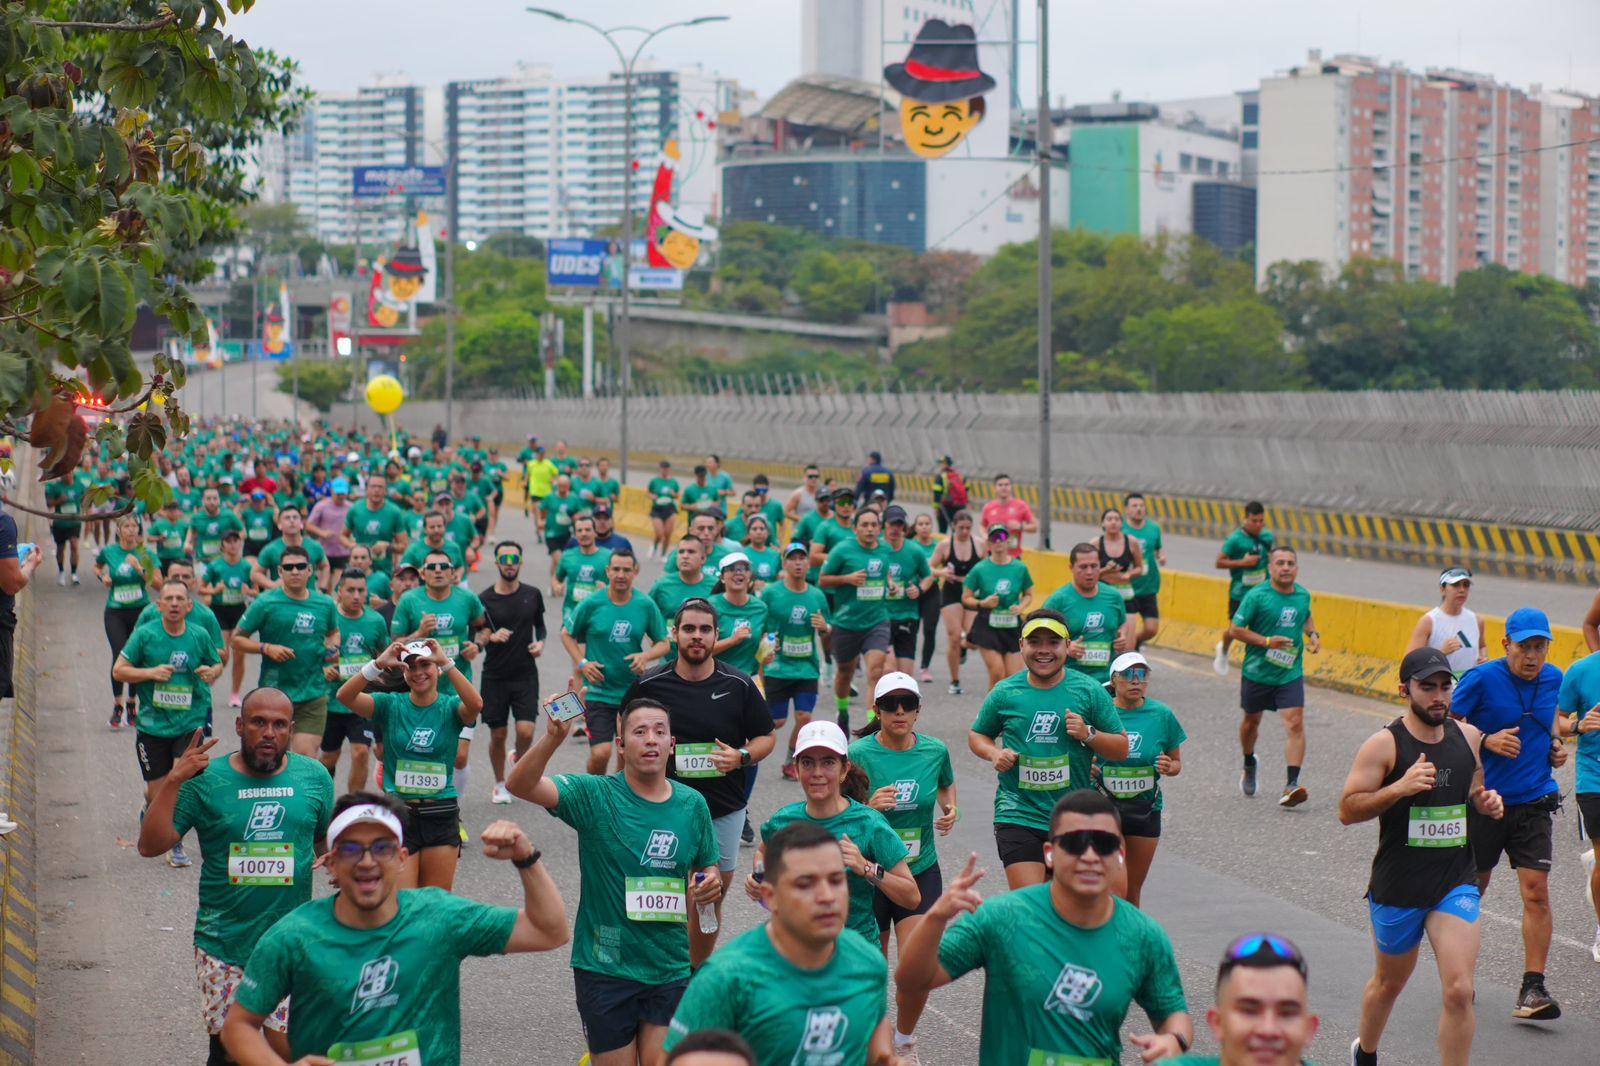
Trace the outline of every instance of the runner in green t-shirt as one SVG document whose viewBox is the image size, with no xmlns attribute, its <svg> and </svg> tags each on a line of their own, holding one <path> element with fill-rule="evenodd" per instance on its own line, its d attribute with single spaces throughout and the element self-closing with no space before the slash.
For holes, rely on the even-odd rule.
<svg viewBox="0 0 1600 1066">
<path fill-rule="evenodd" d="M 716 493 L 717 505 L 725 514 L 731 510 L 735 488 L 732 478 L 721 467 L 720 457 L 715 454 L 709 454 L 705 465 L 708 473 L 707 482 L 710 488 Z"/>
<path fill-rule="evenodd" d="M 153 559 L 145 560 L 140 546 L 141 528 L 139 517 L 125 513 L 116 520 L 115 541 L 107 544 L 96 553 L 93 572 L 107 590 L 103 619 L 113 665 L 134 630 L 137 620 L 145 605 L 150 602 L 148 587 L 159 576 Z M 124 712 L 128 714 L 128 725 L 134 723 L 136 705 L 130 690 L 128 703 L 124 703 L 124 684 L 112 676 L 111 685 L 114 703 L 109 723 L 113 730 L 122 729 Z"/>
<path fill-rule="evenodd" d="M 577 1004 L 591 1058 L 626 1051 L 628 1061 L 656 1062 L 670 1021 L 690 977 L 688 922 L 703 923 L 699 907 L 709 908 L 721 895 L 718 845 L 706 800 L 694 789 L 666 777 L 674 742 L 668 710 L 645 700 L 636 700 L 619 716 L 618 739 L 622 771 L 614 775 L 568 774 L 546 777 L 547 765 L 571 731 L 571 723 L 549 719 L 546 734 L 517 762 L 506 783 L 511 793 L 541 806 L 577 831 L 580 893 L 571 961 L 577 988 Z"/>
<path fill-rule="evenodd" d="M 979 649 L 987 669 L 989 690 L 1023 669 L 1020 635 L 1021 618 L 1032 603 L 1033 578 L 1025 563 L 1007 549 L 1010 534 L 1002 524 L 996 524 L 989 529 L 989 555 L 972 566 L 961 583 L 961 601 L 964 609 L 973 612 L 972 621 L 967 627 L 966 641 Z"/>
<path fill-rule="evenodd" d="M 343 683 L 384 650 L 390 642 L 388 628 L 383 617 L 369 607 L 367 576 L 362 572 L 350 567 L 342 573 L 336 587 L 336 622 L 340 633 L 336 660 L 325 665 L 323 671 L 329 685 L 329 714 L 321 741 L 320 760 L 330 774 L 335 773 L 344 743 L 349 740 L 351 754 L 347 792 L 366 790 L 369 777 L 371 747 L 376 742 L 370 724 L 337 701 L 337 692 Z"/>
<path fill-rule="evenodd" d="M 1244 796 L 1253 797 L 1258 789 L 1255 749 L 1263 711 L 1277 711 L 1284 727 L 1287 782 L 1278 804 L 1289 808 L 1305 802 L 1309 793 L 1299 779 L 1305 755 L 1303 655 L 1320 652 L 1320 638 L 1313 621 L 1311 594 L 1297 583 L 1298 563 L 1296 550 L 1285 545 L 1269 550 L 1270 582 L 1248 591 L 1234 613 L 1228 636 L 1247 645 L 1241 679 L 1241 707 L 1245 716 L 1239 735 L 1245 763 L 1240 786 Z"/>
<path fill-rule="evenodd" d="M 241 532 L 230 531 L 223 536 L 223 550 L 220 557 L 205 564 L 201 577 L 200 590 L 216 617 L 231 651 L 233 632 L 244 613 L 248 602 L 255 594 L 251 579 L 252 563 L 243 557 Z M 245 674 L 245 656 L 233 652 L 230 657 L 230 707 L 239 707 Z"/>
<path fill-rule="evenodd" d="M 771 835 L 765 843 L 765 879 L 754 888 L 772 917 L 716 951 L 693 977 L 671 1022 L 665 1045 L 669 1051 L 698 1029 L 724 1029 L 738 1032 L 752 1044 L 758 1063 L 809 1066 L 890 1062 L 891 1042 L 886 1000 L 887 966 L 877 945 L 845 927 L 844 914 L 849 902 L 845 851 L 826 828 L 803 819 Z"/>
<path fill-rule="evenodd" d="M 752 573 L 753 590 L 758 593 L 767 585 L 780 579 L 782 570 L 782 557 L 771 541 L 773 525 L 766 517 L 758 514 L 752 517 L 746 532 L 746 542 L 742 550 L 750 561 Z"/>
<path fill-rule="evenodd" d="M 392 573 L 393 561 L 403 553 L 406 539 L 403 511 L 387 498 L 389 482 L 385 476 L 374 474 L 366 480 L 364 499 L 353 503 L 346 515 L 344 531 L 340 535 L 341 542 L 348 550 L 362 544 L 370 549 L 375 568 L 387 574 Z"/>
<path fill-rule="evenodd" d="M 1154 639 L 1159 629 L 1159 615 L 1160 569 L 1166 562 L 1161 526 L 1148 516 L 1147 501 L 1142 493 L 1134 492 L 1127 495 L 1124 502 L 1124 529 L 1126 534 L 1139 540 L 1143 549 L 1144 571 L 1132 584 L 1133 597 L 1126 605 L 1128 612 L 1140 616 L 1140 625 L 1136 633 L 1136 644 L 1141 645 Z"/>
<path fill-rule="evenodd" d="M 813 545 L 820 539 L 818 535 L 826 524 L 833 521 L 833 502 L 831 494 L 824 490 L 816 493 L 815 508 L 801 516 L 796 524 L 792 540 L 807 545 L 808 552 L 814 550 Z M 807 581 L 816 586 L 820 573 L 821 561 L 826 555 L 825 547 L 808 561 Z"/>
<path fill-rule="evenodd" d="M 867 508 L 853 517 L 854 537 L 837 540 L 828 551 L 819 579 L 823 592 L 833 594 L 831 650 L 835 661 L 834 691 L 839 723 L 848 729 L 850 691 L 858 660 L 865 660 L 867 688 L 873 687 L 884 670 L 891 647 L 887 603 L 888 587 L 888 553 L 879 540 L 881 522 L 877 513 Z"/>
<path fill-rule="evenodd" d="M 79 585 L 81 522 L 83 496 L 87 486 L 75 476 L 48 482 L 45 489 L 45 502 L 52 515 L 50 528 L 55 547 L 55 559 L 58 570 L 58 585 L 66 585 L 69 573 L 72 585 Z"/>
<path fill-rule="evenodd" d="M 1229 573 L 1228 614 L 1230 622 L 1245 594 L 1251 589 L 1268 581 L 1268 556 L 1274 544 L 1274 534 L 1265 528 L 1265 513 L 1263 504 L 1252 500 L 1245 505 L 1242 525 L 1225 539 L 1215 561 L 1215 567 Z M 1226 676 L 1228 668 L 1228 653 L 1232 638 L 1226 625 L 1214 654 L 1213 669 L 1220 676 Z"/>
<path fill-rule="evenodd" d="M 596 499 L 610 502 L 614 507 L 619 503 L 621 496 L 621 483 L 611 472 L 609 459 L 601 456 L 596 462 L 594 480 L 596 491 Z"/>
<path fill-rule="evenodd" d="M 540 509 L 544 517 L 543 529 L 545 542 L 551 558 L 551 573 L 553 577 L 562 552 L 570 545 L 574 517 L 580 512 L 587 509 L 588 505 L 573 491 L 570 478 L 564 475 L 556 479 L 554 491 L 543 499 Z"/>
<path fill-rule="evenodd" d="M 767 630 L 774 638 L 773 656 L 763 668 L 764 692 L 776 729 L 787 721 L 790 702 L 795 706 L 795 727 L 791 732 L 782 773 L 785 778 L 794 779 L 793 746 L 798 730 L 810 721 L 817 702 L 820 674 L 819 647 L 830 631 L 828 602 L 822 591 L 804 580 L 809 560 L 809 545 L 797 539 L 786 547 L 782 580 L 768 585 L 760 595 L 768 610 Z"/>
<path fill-rule="evenodd" d="M 778 809 L 759 830 L 763 842 L 793 822 L 808 821 L 823 827 L 840 842 L 847 862 L 849 904 L 845 926 L 873 944 L 879 940 L 879 926 L 874 900 L 881 891 L 892 904 L 914 912 L 920 903 L 920 890 L 907 862 L 908 848 L 881 812 L 862 802 L 870 797 L 865 773 L 850 761 L 848 737 L 835 723 L 814 720 L 798 732 L 795 755 L 798 778 L 806 798 Z M 746 892 L 754 899 L 760 899 L 760 888 L 753 878 L 746 881 Z"/>
<path fill-rule="evenodd" d="M 606 566 L 611 554 L 610 549 L 597 548 L 594 518 L 585 514 L 575 518 L 572 527 L 573 544 L 563 553 L 553 575 L 551 589 L 553 595 L 562 597 L 562 617 L 564 626 L 570 622 L 572 612 L 584 600 L 607 587 Z"/>
<path fill-rule="evenodd" d="M 140 822 L 138 851 L 147 858 L 169 852 L 193 828 L 203 852 L 194 940 L 203 1014 L 212 1045 L 212 1061 L 221 1061 L 220 1031 L 240 979 L 261 936 L 281 918 L 311 899 L 316 858 L 326 851 L 326 836 L 334 804 L 334 789 L 327 772 L 313 760 L 288 752 L 293 719 L 292 704 L 276 690 L 258 689 L 238 717 L 239 751 L 218 760 L 208 754 L 219 740 L 191 741 L 153 797 Z M 286 1029 L 286 1012 L 280 1003 L 265 1024 L 280 1033 Z"/>
<path fill-rule="evenodd" d="M 1188 736 L 1168 705 L 1147 697 L 1150 665 L 1140 652 L 1126 652 L 1113 663 L 1111 674 L 1114 703 L 1129 740 L 1129 756 L 1120 760 L 1096 758 L 1092 771 L 1102 792 L 1110 796 L 1117 805 L 1126 847 L 1127 886 L 1121 897 L 1138 907 L 1142 891 L 1159 843 L 1164 796 L 1160 786 L 1160 777 L 1177 775 L 1181 770 L 1181 746 Z"/>
<path fill-rule="evenodd" d="M 185 542 L 189 525 L 183 517 L 179 502 L 175 497 L 164 506 L 159 516 L 148 525 L 147 538 L 155 543 L 157 558 L 163 565 L 172 560 L 185 557 Z"/>
<path fill-rule="evenodd" d="M 716 580 L 704 574 L 704 544 L 697 538 L 686 534 L 679 542 L 673 557 L 676 568 L 670 567 L 650 586 L 649 595 L 665 618 L 672 618 L 683 603 L 692 598 L 710 599 Z M 675 656 L 675 646 L 669 643 L 666 661 L 671 661 Z"/>
<path fill-rule="evenodd" d="M 460 1066 L 460 963 L 465 957 L 553 950 L 570 938 L 560 895 L 531 842 L 513 821 L 494 821 L 481 835 L 486 857 L 512 861 L 523 889 L 523 909 L 490 906 L 431 888 L 403 892 L 402 808 L 392 799 L 369 793 L 351 793 L 338 800 L 329 832 L 329 864 L 340 890 L 294 909 L 262 936 L 250 958 L 222 1033 L 224 1045 L 237 1062 L 271 1062 L 277 1059 L 260 1028 L 281 1000 L 292 999 L 293 1023 L 289 1036 L 289 1057 L 297 1061 L 309 1056 L 341 1063 L 397 1063 Z"/>
<path fill-rule="evenodd" d="M 450 580 L 454 582 L 463 579 L 466 573 L 467 559 L 462 547 L 447 539 L 445 518 L 440 512 L 429 512 L 423 519 L 421 537 L 413 538 L 401 557 L 401 564 L 413 566 L 422 571 L 430 552 L 443 551 L 449 560 L 455 573 Z"/>
<path fill-rule="evenodd" d="M 252 582 L 261 590 L 281 587 L 282 581 L 279 572 L 279 564 L 285 550 L 291 547 L 302 547 L 309 556 L 315 588 L 326 591 L 330 586 L 331 578 L 330 565 L 325 550 L 317 540 L 304 535 L 304 515 L 298 507 L 289 504 L 278 511 L 277 522 L 280 536 L 256 553 L 256 565 L 252 570 Z M 245 553 L 251 555 L 247 539 Z"/>
<path fill-rule="evenodd" d="M 664 558 L 669 552 L 682 487 L 679 481 L 671 476 L 672 468 L 671 462 L 663 458 L 658 465 L 658 475 L 650 480 L 646 490 L 651 502 L 650 513 L 652 528 L 651 558 Z"/>
<path fill-rule="evenodd" d="M 336 698 L 344 706 L 372 724 L 382 741 L 382 782 L 385 792 L 398 796 L 408 808 L 402 888 L 437 887 L 451 891 L 462 844 L 456 759 L 460 732 L 474 722 L 482 708 L 482 697 L 435 638 L 392 643 L 340 686 Z M 407 691 L 368 693 L 366 689 L 382 671 L 401 671 Z M 441 677 L 450 683 L 451 692 L 440 691 Z"/>
<path fill-rule="evenodd" d="M 898 505 L 890 505 L 883 513 L 883 544 L 888 569 L 887 607 L 890 626 L 891 656 L 885 666 L 909 674 L 915 670 L 917 637 L 922 618 L 922 600 L 935 586 L 928 555 L 909 539 L 909 520 L 904 508 Z"/>
<path fill-rule="evenodd" d="M 713 653 L 719 661 L 752 676 L 759 672 L 758 654 L 768 629 L 768 609 L 764 601 L 752 594 L 753 575 L 749 559 L 743 552 L 732 552 L 722 558 L 720 565 L 720 583 L 724 590 L 712 596 L 711 603 L 716 608 L 719 632 Z"/>
<path fill-rule="evenodd" d="M 1120 653 L 1133 647 L 1124 599 L 1111 587 L 1100 581 L 1099 551 L 1093 544 L 1081 543 L 1071 549 L 1072 582 L 1058 589 L 1046 599 L 1044 606 L 1063 615 L 1071 638 L 1067 651 L 1070 668 L 1101 684 L 1108 682 L 1111 661 Z"/>
<path fill-rule="evenodd" d="M 231 528 L 243 532 L 243 526 L 238 517 L 231 509 L 222 507 L 220 495 L 217 488 L 211 487 L 203 491 L 201 510 L 190 515 L 187 553 L 201 563 L 209 562 L 220 555 L 223 534 Z"/>
<path fill-rule="evenodd" d="M 248 502 L 239 511 L 238 516 L 244 530 L 245 554 L 250 557 L 257 557 L 264 548 L 279 535 L 279 525 L 274 504 L 264 489 L 257 489 L 251 493 Z"/>
<path fill-rule="evenodd" d="M 235 653 L 262 655 L 259 685 L 280 688 L 295 704 L 295 733 L 291 747 L 299 754 L 315 757 L 327 722 L 327 688 L 322 668 L 337 641 L 336 606 L 331 597 L 308 587 L 311 576 L 309 556 L 304 547 L 286 547 L 279 562 L 283 586 L 261 593 L 247 608 L 234 630 L 233 642 Z"/>
<path fill-rule="evenodd" d="M 1066 669 L 1067 627 L 1060 613 L 1044 608 L 1027 615 L 1021 627 L 1025 671 L 1003 681 L 988 694 L 969 734 L 969 747 L 980 758 L 991 764 L 998 775 L 994 806 L 995 838 L 1011 890 L 1046 880 L 1044 851 L 1052 806 L 1070 790 L 1089 787 L 1092 756 L 1123 760 L 1128 754 L 1128 740 L 1107 691 L 1080 673 Z"/>
<path fill-rule="evenodd" d="M 619 549 L 611 554 L 606 569 L 608 588 L 585 599 L 573 612 L 570 624 L 562 627 L 561 640 L 585 686 L 585 720 L 590 745 L 588 773 L 604 773 L 610 757 L 618 716 L 625 696 L 633 680 L 666 652 L 667 622 L 655 599 L 633 590 L 638 564 L 632 552 Z"/>
<path fill-rule="evenodd" d="M 981 1066 L 1052 1063 L 1079 1066 L 1113 1066 L 1122 1061 L 1121 1031 L 1135 1002 L 1148 1016 L 1156 1032 L 1129 1037 L 1146 1062 L 1178 1055 L 1192 1045 L 1193 1031 L 1171 942 L 1156 921 L 1114 894 L 1116 857 L 1123 843 L 1111 801 L 1093 789 L 1069 793 L 1054 807 L 1048 825 L 1051 848 L 1051 881 L 984 899 L 972 888 L 981 875 L 974 856 L 902 945 L 896 987 L 923 995 L 981 967 L 985 971 L 980 1047 L 975 1061 Z"/>
<path fill-rule="evenodd" d="M 693 469 L 694 481 L 684 487 L 680 495 L 681 505 L 691 516 L 720 506 L 721 497 L 716 488 L 709 484 L 707 468 L 703 465 L 696 465 Z"/>
</svg>

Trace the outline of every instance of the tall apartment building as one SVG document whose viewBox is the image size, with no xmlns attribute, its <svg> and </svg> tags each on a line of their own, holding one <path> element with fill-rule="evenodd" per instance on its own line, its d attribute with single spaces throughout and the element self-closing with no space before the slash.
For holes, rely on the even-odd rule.
<svg viewBox="0 0 1600 1066">
<path fill-rule="evenodd" d="M 1484 75 L 1452 70 L 1413 71 L 1360 56 L 1340 55 L 1325 61 L 1313 51 L 1308 63 L 1260 84 L 1258 274 L 1279 260 L 1315 259 L 1336 267 L 1356 256 L 1400 261 L 1407 275 L 1448 283 L 1459 273 L 1490 262 L 1526 272 L 1539 272 L 1545 229 L 1541 184 L 1547 160 L 1535 151 L 1544 142 L 1540 101 Z"/>
<path fill-rule="evenodd" d="M 331 243 L 353 243 L 359 233 L 362 243 L 397 240 L 414 205 L 402 197 L 356 202 L 353 193 L 353 170 L 360 165 L 419 165 L 424 161 L 422 88 L 387 78 L 351 93 L 322 94 L 316 100 L 311 128 L 313 140 L 312 158 L 300 169 L 291 168 L 288 187 L 291 200 L 299 206 L 319 239 Z"/>
<path fill-rule="evenodd" d="M 1600 139 L 1600 99 L 1569 93 L 1541 94 L 1541 143 L 1550 147 L 1544 156 L 1540 200 L 1545 229 L 1538 269 L 1573 286 L 1600 281 L 1600 143 L 1580 143 Z"/>
<path fill-rule="evenodd" d="M 496 232 L 515 232 L 545 236 L 561 231 L 557 209 L 560 177 L 560 88 L 548 68 L 523 65 L 510 77 L 451 82 L 445 86 L 445 139 L 456 160 L 456 189 L 461 237 L 476 241 Z"/>
</svg>

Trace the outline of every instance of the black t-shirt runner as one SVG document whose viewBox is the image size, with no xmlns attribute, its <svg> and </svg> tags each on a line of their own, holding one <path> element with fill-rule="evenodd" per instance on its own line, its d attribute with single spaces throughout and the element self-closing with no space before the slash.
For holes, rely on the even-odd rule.
<svg viewBox="0 0 1600 1066">
<path fill-rule="evenodd" d="M 691 682 L 678 675 L 674 663 L 657 666 L 632 683 L 621 705 L 646 696 L 668 709 L 677 751 L 668 775 L 703 794 L 714 819 L 745 808 L 746 772 L 741 770 L 724 775 L 708 768 L 705 757 L 717 739 L 734 748 L 746 747 L 751 739 L 772 734 L 773 726 L 768 706 L 752 677 L 717 660 L 712 675 L 703 681 Z"/>
<path fill-rule="evenodd" d="M 536 640 L 544 641 L 547 635 L 544 600 L 539 589 L 523 582 L 516 591 L 509 595 L 499 594 L 492 586 L 479 593 L 490 631 L 502 628 L 511 629 L 511 636 L 505 643 L 486 643 L 483 668 L 483 679 L 514 680 L 536 674 L 536 661 L 527 655 L 527 647 Z"/>
<path fill-rule="evenodd" d="M 1446 718 L 1443 739 L 1435 745 L 1418 741 L 1398 718 L 1387 726 L 1397 748 L 1394 766 L 1381 783 L 1385 787 L 1400 779 L 1423 753 L 1436 768 L 1436 787 L 1393 804 L 1379 816 L 1380 835 L 1369 884 L 1369 897 L 1377 904 L 1414 908 L 1433 908 L 1455 887 L 1476 882 L 1475 862 L 1467 837 L 1468 799 L 1478 763 L 1470 745 L 1455 720 Z"/>
</svg>

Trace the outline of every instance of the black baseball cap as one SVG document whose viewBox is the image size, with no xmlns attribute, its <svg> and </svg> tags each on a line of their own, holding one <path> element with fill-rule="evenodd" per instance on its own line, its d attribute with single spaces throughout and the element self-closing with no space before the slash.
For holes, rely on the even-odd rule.
<svg viewBox="0 0 1600 1066">
<path fill-rule="evenodd" d="M 810 550 L 808 545 L 803 542 L 797 540 L 789 543 L 786 547 L 784 553 L 785 558 L 797 554 L 809 555 Z"/>
<path fill-rule="evenodd" d="M 901 505 L 891 505 L 885 509 L 884 516 L 884 522 L 887 523 L 899 522 L 903 524 L 908 522 L 908 516 L 906 511 Z"/>
<path fill-rule="evenodd" d="M 1423 680 L 1441 673 L 1454 674 L 1445 655 L 1437 649 L 1428 647 L 1413 650 L 1405 655 L 1400 666 L 1400 682 L 1406 684 L 1413 680 Z"/>
</svg>

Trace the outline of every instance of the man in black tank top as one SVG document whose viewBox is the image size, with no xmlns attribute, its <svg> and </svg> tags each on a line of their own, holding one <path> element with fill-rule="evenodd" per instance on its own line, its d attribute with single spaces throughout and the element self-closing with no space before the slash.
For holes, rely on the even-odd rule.
<svg viewBox="0 0 1600 1066">
<path fill-rule="evenodd" d="M 1466 1066 L 1475 1030 L 1474 972 L 1479 949 L 1479 891 L 1473 854 L 1468 844 L 1467 806 L 1492 819 L 1502 818 L 1505 803 L 1497 792 L 1483 788 L 1480 730 L 1449 718 L 1453 676 L 1447 658 L 1434 648 L 1419 648 L 1405 655 L 1400 671 L 1400 691 L 1409 702 L 1408 712 L 1362 743 L 1345 784 L 1338 811 L 1344 825 L 1379 819 L 1379 841 L 1367 895 L 1378 955 L 1376 972 L 1365 988 L 1359 1034 L 1351 1049 L 1354 1066 L 1376 1066 L 1378 1043 L 1395 1002 L 1413 970 L 1424 931 L 1437 958 L 1443 995 L 1443 1015 L 1439 1027 L 1439 1060 L 1443 1066 Z"/>
</svg>

